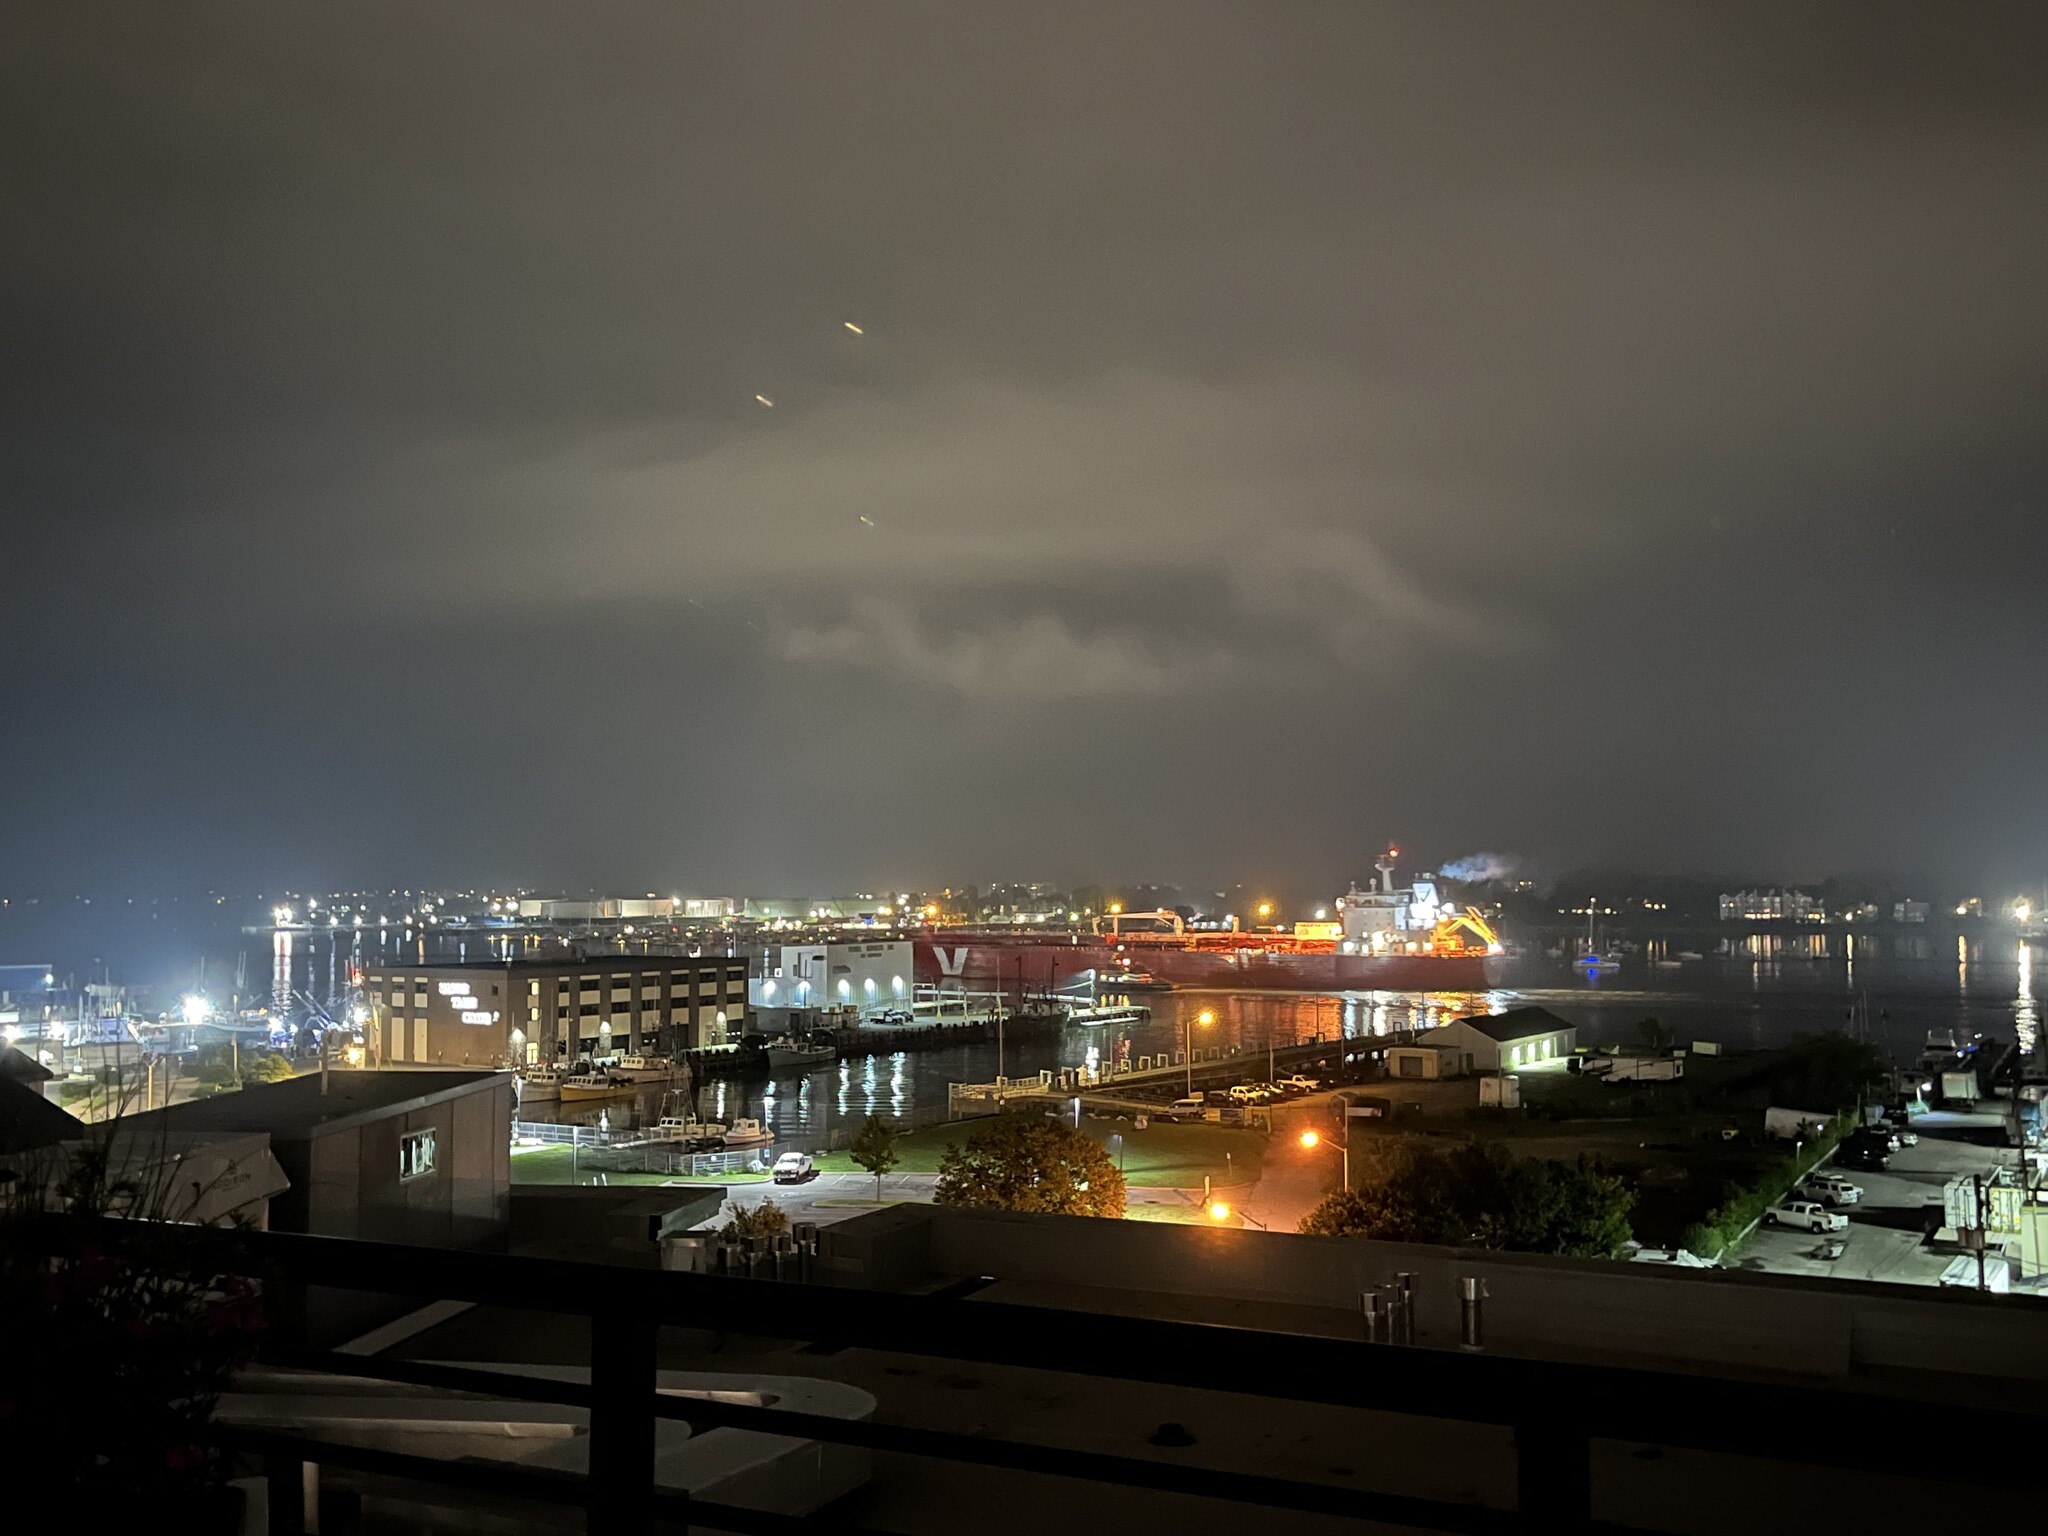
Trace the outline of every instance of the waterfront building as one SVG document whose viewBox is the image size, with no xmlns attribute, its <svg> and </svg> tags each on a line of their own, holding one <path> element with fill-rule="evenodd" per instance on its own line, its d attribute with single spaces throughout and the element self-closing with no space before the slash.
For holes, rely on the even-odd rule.
<svg viewBox="0 0 2048 1536">
<path fill-rule="evenodd" d="M 913 945 L 907 940 L 784 945 L 766 954 L 762 975 L 751 984 L 750 1002 L 762 1009 L 854 1009 L 864 1018 L 892 1008 L 909 1008 L 914 971 Z"/>
<path fill-rule="evenodd" d="M 1746 890 L 1733 893 L 1722 893 L 1719 898 L 1719 912 L 1721 921 L 1773 922 L 1777 921 L 1816 922 L 1824 920 L 1825 912 L 1820 902 L 1803 892 L 1789 888 L 1782 890 Z"/>
<path fill-rule="evenodd" d="M 745 1030 L 747 965 L 741 958 L 717 956 L 620 955 L 558 960 L 517 960 L 499 963 L 371 964 L 363 982 L 372 1013 L 369 1045 L 372 1059 L 384 1065 L 488 1066 L 516 1065 L 635 1052 L 671 1053 L 731 1046 Z"/>
<path fill-rule="evenodd" d="M 1909 900 L 1895 902 L 1893 909 L 1893 921 L 1900 924 L 1926 924 L 1930 913 L 1930 904 L 1924 901 Z"/>
<path fill-rule="evenodd" d="M 1441 1067 L 1438 1075 L 1446 1076 L 1519 1069 L 1569 1059 L 1576 1047 L 1576 1026 L 1539 1007 L 1522 1007 L 1499 1014 L 1466 1017 L 1418 1034 L 1414 1043 L 1419 1048 L 1449 1048 L 1458 1054 L 1457 1065 Z M 1429 1076 L 1418 1068 L 1416 1075 Z"/>
</svg>

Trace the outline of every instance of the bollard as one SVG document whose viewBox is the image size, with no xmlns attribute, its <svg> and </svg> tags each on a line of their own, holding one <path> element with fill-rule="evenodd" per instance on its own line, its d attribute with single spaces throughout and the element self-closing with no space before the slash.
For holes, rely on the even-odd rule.
<svg viewBox="0 0 2048 1536">
<path fill-rule="evenodd" d="M 1387 1343 L 1390 1337 L 1387 1298 L 1381 1289 L 1377 1288 L 1360 1292 L 1360 1302 L 1365 1342 L 1376 1343 Z"/>
<path fill-rule="evenodd" d="M 1477 1277 L 1461 1277 L 1459 1282 L 1461 1303 L 1461 1348 L 1472 1351 L 1483 1350 L 1482 1304 L 1487 1295 L 1485 1282 Z"/>
<path fill-rule="evenodd" d="M 1394 1342 L 1413 1347 L 1416 1336 L 1414 1284 L 1415 1275 L 1411 1272 L 1398 1272 L 1395 1278 L 1395 1301 Z"/>
</svg>

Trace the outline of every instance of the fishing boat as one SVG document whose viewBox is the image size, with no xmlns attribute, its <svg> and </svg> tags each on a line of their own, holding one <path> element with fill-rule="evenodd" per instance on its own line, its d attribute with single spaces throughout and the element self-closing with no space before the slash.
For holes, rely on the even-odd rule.
<svg viewBox="0 0 2048 1536">
<path fill-rule="evenodd" d="M 759 1119 L 740 1117 L 733 1120 L 725 1129 L 723 1138 L 726 1150 L 743 1150 L 771 1145 L 775 1138 Z"/>
<path fill-rule="evenodd" d="M 1704 957 L 1701 952 L 1689 951 L 1679 951 L 1676 957 L 1679 961 L 1688 963 L 1701 961 Z"/>
<path fill-rule="evenodd" d="M 654 1139 L 682 1143 L 700 1143 L 723 1142 L 727 1128 L 722 1123 L 702 1122 L 686 1115 L 663 1115 L 653 1133 Z"/>
<path fill-rule="evenodd" d="M 632 1096 L 635 1090 L 632 1083 L 615 1079 L 603 1070 L 594 1070 L 565 1077 L 560 1081 L 559 1096 L 563 1102 L 587 1102 Z"/>
<path fill-rule="evenodd" d="M 782 1037 L 768 1043 L 765 1052 L 768 1067 L 773 1071 L 810 1071 L 829 1065 L 837 1059 L 837 1048 L 834 1044 L 802 1042 L 791 1037 Z"/>
<path fill-rule="evenodd" d="M 518 1074 L 517 1094 L 520 1103 L 556 1100 L 561 1099 L 562 1074 L 551 1067 L 531 1066 L 520 1070 Z"/>
<path fill-rule="evenodd" d="M 612 1078 L 632 1083 L 667 1081 L 676 1076 L 677 1068 L 669 1058 L 657 1055 L 629 1054 L 622 1056 L 607 1069 Z"/>
</svg>

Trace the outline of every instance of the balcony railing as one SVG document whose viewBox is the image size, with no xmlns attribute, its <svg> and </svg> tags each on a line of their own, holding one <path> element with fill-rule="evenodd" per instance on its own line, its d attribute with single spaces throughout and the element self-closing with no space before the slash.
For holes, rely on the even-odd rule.
<svg viewBox="0 0 2048 1536">
<path fill-rule="evenodd" d="M 584 1508 L 593 1533 L 639 1533 L 668 1520 L 749 1534 L 862 1527 L 698 1501 L 656 1487 L 656 1420 L 761 1431 L 882 1452 L 1212 1498 L 1256 1509 L 1305 1511 L 1457 1532 L 1630 1528 L 1594 1522 L 1590 1445 L 1602 1439 L 1908 1478 L 1954 1471 L 1917 1453 L 1923 1438 L 1907 1405 L 1846 1391 L 1165 1321 L 975 1300 L 963 1295 L 911 1296 L 788 1282 L 273 1233 L 233 1238 L 244 1260 L 251 1249 L 276 1297 L 304 1284 L 542 1311 L 589 1321 L 589 1383 L 307 1349 L 279 1351 L 277 1364 L 589 1410 L 588 1476 L 366 1449 L 299 1434 L 234 1429 L 233 1442 L 265 1461 L 273 1532 L 297 1531 L 307 1463 Z M 1514 1432 L 1517 1507 L 1496 1508 L 985 1436 L 656 1393 L 657 1332 L 664 1325 L 701 1328 L 709 1321 L 729 1332 L 1386 1413 L 1508 1427 Z M 2044 1418 L 2027 1412 L 1942 1403 L 1942 1442 L 1970 1448 L 1968 1478 L 1979 1486 L 2030 1487 Z M 193 1229 L 198 1263 L 215 1235 Z"/>
</svg>

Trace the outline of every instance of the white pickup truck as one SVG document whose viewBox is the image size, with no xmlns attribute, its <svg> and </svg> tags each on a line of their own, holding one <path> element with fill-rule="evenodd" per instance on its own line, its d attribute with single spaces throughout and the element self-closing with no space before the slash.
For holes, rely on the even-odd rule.
<svg viewBox="0 0 2048 1536">
<path fill-rule="evenodd" d="M 1816 1234 L 1847 1229 L 1848 1216 L 1810 1200 L 1789 1199 L 1766 1211 L 1763 1219 L 1766 1225 L 1803 1228 Z"/>
</svg>

